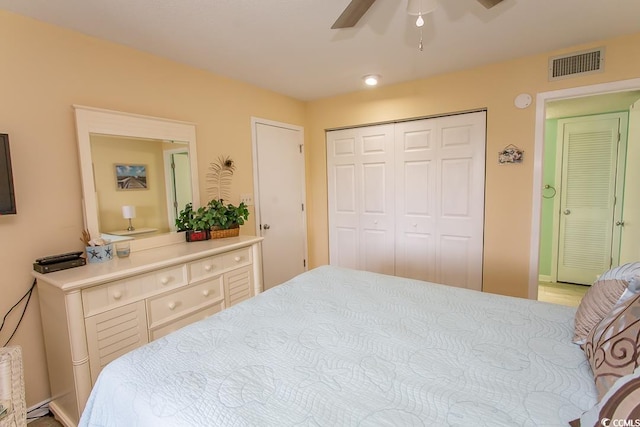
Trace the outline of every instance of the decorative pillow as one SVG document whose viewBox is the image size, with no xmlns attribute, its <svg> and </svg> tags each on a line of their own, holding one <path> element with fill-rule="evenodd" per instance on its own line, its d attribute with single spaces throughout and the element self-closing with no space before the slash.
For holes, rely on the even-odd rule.
<svg viewBox="0 0 640 427">
<path fill-rule="evenodd" d="M 604 273 L 593 283 L 588 291 L 583 298 L 576 312 L 573 342 L 582 345 L 585 341 L 588 334 L 611 310 L 624 294 L 630 282 L 636 275 L 640 274 L 640 262 L 635 262 L 626 264 L 614 268 Z"/>
<path fill-rule="evenodd" d="M 570 425 L 574 427 L 578 427 L 624 426 L 632 426 L 640 424 L 640 367 L 631 374 L 618 379 L 598 404 L 584 414 L 578 419 L 571 421 Z"/>
<path fill-rule="evenodd" d="M 584 346 L 584 350 L 592 369 L 599 398 L 603 397 L 617 379 L 626 375 L 633 373 L 640 363 L 640 294 L 635 294 L 634 296 L 621 304 L 615 306 L 612 310 L 590 333 Z"/>
</svg>

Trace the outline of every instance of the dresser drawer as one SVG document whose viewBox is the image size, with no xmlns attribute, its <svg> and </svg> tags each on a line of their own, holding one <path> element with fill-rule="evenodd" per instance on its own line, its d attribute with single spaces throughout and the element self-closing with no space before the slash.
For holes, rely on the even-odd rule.
<svg viewBox="0 0 640 427">
<path fill-rule="evenodd" d="M 184 265 L 159 270 L 155 272 L 143 274 L 120 280 L 99 286 L 82 290 L 82 296 L 84 312 L 86 317 L 105 311 L 111 308 L 119 306 L 142 299 L 149 294 L 162 290 L 175 288 L 186 285 L 187 281 L 186 274 L 186 270 Z"/>
<path fill-rule="evenodd" d="M 247 265 L 251 263 L 251 252 L 250 248 L 244 248 L 242 249 L 236 250 L 223 255 L 223 264 L 225 269 L 228 269 L 237 267 Z"/>
<path fill-rule="evenodd" d="M 222 272 L 224 268 L 223 261 L 224 255 L 218 255 L 209 257 L 189 263 L 187 268 L 189 272 L 190 282 L 196 282 L 206 278 L 215 276 Z"/>
<path fill-rule="evenodd" d="M 198 310 L 204 306 L 223 299 L 222 288 L 222 276 L 207 280 L 201 283 L 177 290 L 159 297 L 148 300 L 148 317 L 149 327 L 153 328 L 172 319 L 180 317 L 191 311 Z"/>
<path fill-rule="evenodd" d="M 155 340 L 181 328 L 197 321 L 202 320 L 212 315 L 221 311 L 223 307 L 223 302 L 221 301 L 212 305 L 166 325 L 150 330 L 150 340 Z"/>
</svg>

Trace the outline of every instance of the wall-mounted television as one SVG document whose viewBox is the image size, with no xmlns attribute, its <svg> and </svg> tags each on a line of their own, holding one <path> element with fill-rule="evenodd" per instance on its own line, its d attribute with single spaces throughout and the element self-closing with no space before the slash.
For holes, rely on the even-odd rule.
<svg viewBox="0 0 640 427">
<path fill-rule="evenodd" d="M 9 139 L 7 134 L 0 134 L 0 215 L 16 214 L 16 207 L 12 173 L 10 152 L 9 147 Z"/>
</svg>

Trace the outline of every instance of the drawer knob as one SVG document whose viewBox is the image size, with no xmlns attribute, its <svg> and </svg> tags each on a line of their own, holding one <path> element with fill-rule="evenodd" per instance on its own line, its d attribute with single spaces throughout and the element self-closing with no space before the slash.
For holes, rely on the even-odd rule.
<svg viewBox="0 0 640 427">
<path fill-rule="evenodd" d="M 205 271 L 211 271 L 213 267 L 212 265 L 205 265 L 204 267 Z"/>
<path fill-rule="evenodd" d="M 119 291 L 115 291 L 113 294 L 113 298 L 116 300 L 118 300 L 122 297 L 122 293 Z"/>
<path fill-rule="evenodd" d="M 170 279 L 169 277 L 162 277 L 160 280 L 161 284 L 165 285 L 169 283 Z"/>
<path fill-rule="evenodd" d="M 168 304 L 168 308 L 171 310 L 174 310 L 176 308 L 176 304 L 175 302 L 171 302 Z"/>
<path fill-rule="evenodd" d="M 206 297 L 210 295 L 210 291 L 208 289 L 204 289 L 206 290 L 203 290 L 202 295 Z"/>
<path fill-rule="evenodd" d="M 239 256 L 237 256 L 234 258 L 235 262 L 239 262 L 243 259 Z"/>
</svg>

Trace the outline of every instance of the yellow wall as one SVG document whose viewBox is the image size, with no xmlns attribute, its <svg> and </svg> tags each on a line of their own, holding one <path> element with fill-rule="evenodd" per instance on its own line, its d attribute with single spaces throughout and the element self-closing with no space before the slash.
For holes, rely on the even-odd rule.
<svg viewBox="0 0 640 427">
<path fill-rule="evenodd" d="M 42 256 L 83 249 L 79 237 L 83 227 L 80 178 L 72 103 L 192 122 L 196 123 L 201 199 L 206 200 L 205 176 L 208 164 L 222 155 L 229 155 L 235 160 L 237 168 L 233 178 L 232 194 L 253 193 L 250 119 L 254 116 L 304 126 L 305 104 L 290 98 L 125 47 L 95 39 L 0 10 L 0 133 L 9 133 L 18 215 L 0 217 L 0 315 L 4 314 L 29 288 L 33 260 Z M 11 343 L 23 346 L 27 401 L 29 407 L 49 398 L 49 392 L 37 296 L 32 300 L 22 325 Z M 20 314 L 9 317 L 0 338 L 0 344 L 6 341 Z M 251 219 L 243 228 L 243 233 L 255 233 Z"/>
<path fill-rule="evenodd" d="M 310 266 L 328 263 L 328 246 L 325 129 L 417 117 L 483 108 L 487 108 L 487 149 L 484 258 L 483 279 L 485 291 L 527 298 L 532 212 L 533 161 L 535 117 L 535 103 L 527 109 L 516 109 L 514 99 L 519 93 L 529 93 L 535 98 L 536 93 L 640 77 L 640 33 L 601 42 L 485 66 L 411 82 L 309 102 L 306 132 L 307 142 L 308 209 Z M 547 81 L 548 56 L 571 52 L 602 45 L 606 46 L 606 72 L 552 82 Z M 525 150 L 524 163 L 520 165 L 498 166 L 497 152 L 510 144 L 514 144 Z"/>
</svg>

